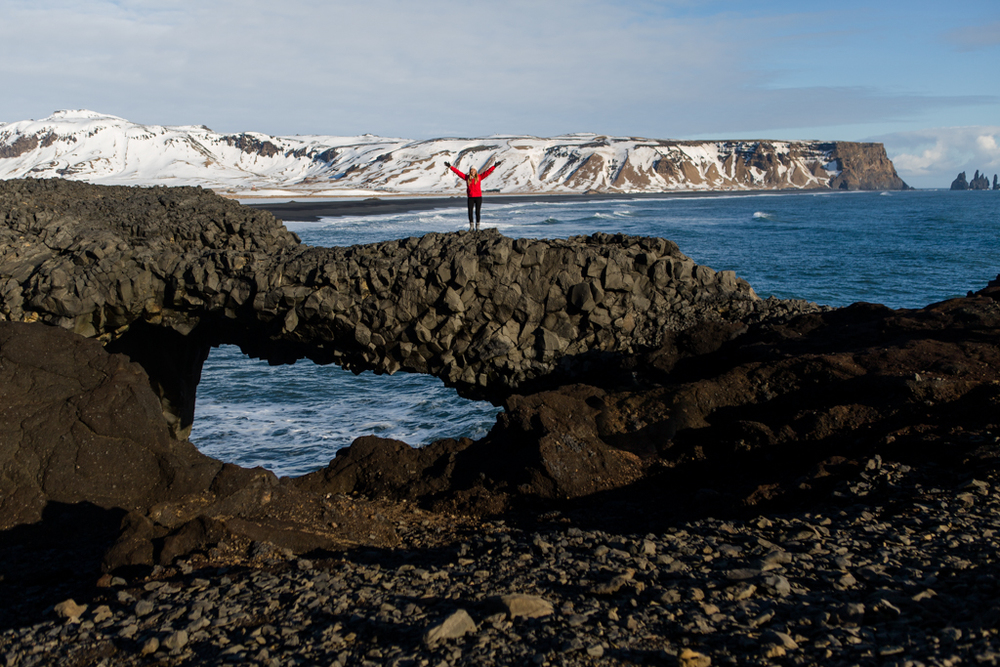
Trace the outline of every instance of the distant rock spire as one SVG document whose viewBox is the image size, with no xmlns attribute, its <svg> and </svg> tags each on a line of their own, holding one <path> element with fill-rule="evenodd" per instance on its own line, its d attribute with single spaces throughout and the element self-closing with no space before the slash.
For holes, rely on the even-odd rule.
<svg viewBox="0 0 1000 667">
<path fill-rule="evenodd" d="M 966 172 L 961 172 L 958 176 L 952 183 L 950 189 L 953 190 L 991 190 L 988 177 L 976 170 L 971 181 L 967 181 Z M 999 190 L 996 173 L 994 176 L 993 190 Z"/>
</svg>

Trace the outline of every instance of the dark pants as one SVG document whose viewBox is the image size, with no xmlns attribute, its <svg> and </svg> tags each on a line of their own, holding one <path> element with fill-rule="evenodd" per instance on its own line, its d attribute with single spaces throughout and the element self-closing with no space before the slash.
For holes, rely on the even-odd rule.
<svg viewBox="0 0 1000 667">
<path fill-rule="evenodd" d="M 479 197 L 468 197 L 468 214 L 470 225 L 473 223 L 473 212 L 475 212 L 475 222 L 480 223 L 480 215 L 482 203 L 482 196 Z"/>
</svg>

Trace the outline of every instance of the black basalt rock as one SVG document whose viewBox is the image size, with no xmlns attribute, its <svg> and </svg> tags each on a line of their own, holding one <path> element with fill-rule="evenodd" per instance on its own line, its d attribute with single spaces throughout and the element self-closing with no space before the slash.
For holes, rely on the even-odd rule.
<svg viewBox="0 0 1000 667">
<path fill-rule="evenodd" d="M 683 330 L 703 320 L 739 321 L 755 315 L 762 303 L 747 283 L 731 273 L 697 265 L 665 239 L 603 234 L 559 240 L 510 239 L 495 232 L 437 234 L 347 248 L 317 248 L 304 245 L 269 213 L 250 209 L 199 188 L 139 188 L 96 186 L 73 182 L 24 180 L 0 182 L 0 320 L 45 322 L 96 339 L 139 362 L 148 373 L 175 438 L 184 439 L 190 431 L 200 368 L 212 345 L 236 344 L 247 354 L 280 365 L 306 358 L 321 364 L 334 363 L 356 372 L 415 372 L 436 375 L 465 396 L 501 402 L 515 392 L 533 391 L 581 379 L 580 373 L 599 373 L 601 363 L 615 367 L 615 356 L 658 346 L 666 332 Z"/>
<path fill-rule="evenodd" d="M 977 170 L 972 180 L 969 184 L 969 189 L 974 190 L 990 190 L 990 185 L 989 180 L 985 174 L 980 175 L 979 171 Z"/>
<path fill-rule="evenodd" d="M 455 514 L 495 512 L 598 509 L 616 525 L 630 514 L 644 522 L 757 510 L 828 492 L 834 500 L 872 479 L 861 471 L 883 461 L 930 461 L 961 479 L 995 465 L 1000 391 L 1000 278 L 976 293 L 911 311 L 861 303 L 839 310 L 774 299 L 761 301 L 735 275 L 696 265 L 667 240 L 602 234 L 556 241 L 511 240 L 495 232 L 438 234 L 350 248 L 303 247 L 279 222 L 197 189 L 145 190 L 24 181 L 0 184 L 0 325 L 0 559 L 4 599 L 23 599 L 7 582 L 24 577 L 25 545 L 33 541 L 64 554 L 68 524 L 89 524 L 85 564 L 110 570 L 167 566 L 181 556 L 253 558 L 285 548 L 298 554 L 371 545 L 395 548 L 405 524 L 384 511 L 412 503 L 434 511 L 454 531 Z M 506 410 L 488 436 L 478 441 L 446 439 L 417 450 L 401 442 L 362 437 L 323 470 L 292 480 L 215 461 L 196 452 L 182 436 L 205 350 L 222 341 L 280 364 L 304 358 L 348 367 L 435 373 L 467 392 L 503 396 Z"/>
<path fill-rule="evenodd" d="M 989 179 L 985 173 L 981 174 L 977 169 L 971 181 L 967 181 L 965 172 L 960 173 L 951 186 L 950 190 L 991 190 Z M 994 174 L 993 190 L 998 189 L 997 176 Z"/>
</svg>

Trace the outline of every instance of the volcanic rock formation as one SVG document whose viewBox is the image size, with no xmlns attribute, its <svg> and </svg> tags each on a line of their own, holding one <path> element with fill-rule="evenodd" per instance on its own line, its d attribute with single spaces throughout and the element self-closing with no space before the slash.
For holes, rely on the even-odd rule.
<svg viewBox="0 0 1000 667">
<path fill-rule="evenodd" d="M 969 184 L 969 189 L 976 190 L 990 190 L 990 183 L 985 173 L 981 175 L 977 169 L 973 178 Z"/>
<path fill-rule="evenodd" d="M 270 214 L 254 211 L 200 189 L 143 189 L 86 185 L 74 182 L 25 180 L 0 184 L 0 319 L 53 324 L 101 341 L 143 365 L 153 381 L 175 435 L 182 439 L 190 430 L 200 369 L 212 346 L 233 342 L 249 355 L 284 364 L 305 358 L 358 371 L 430 373 L 467 395 L 501 401 L 514 391 L 556 384 L 589 370 L 596 372 L 607 355 L 658 346 L 666 332 L 685 329 L 702 320 L 743 320 L 774 305 L 760 300 L 747 283 L 728 271 L 716 272 L 685 257 L 671 241 L 602 234 L 565 240 L 511 240 L 495 232 L 439 234 L 347 248 L 305 247 Z"/>
<path fill-rule="evenodd" d="M 627 497 L 593 492 L 625 488 L 646 495 L 650 512 L 711 511 L 710 504 L 730 509 L 781 496 L 791 497 L 815 486 L 828 489 L 849 469 L 858 472 L 856 460 L 877 454 L 894 459 L 954 459 L 954 463 L 980 447 L 986 460 L 996 456 L 1000 422 L 1000 277 L 979 293 L 914 310 L 896 310 L 868 303 L 763 322 L 742 333 L 735 324 L 707 322 L 667 338 L 659 351 L 624 358 L 622 364 L 637 370 L 637 382 L 627 389 L 606 384 L 575 385 L 510 400 L 496 427 L 483 440 L 473 443 L 437 442 L 419 451 L 371 438 L 340 451 L 327 468 L 298 479 L 296 483 L 313 491 L 360 492 L 370 496 L 415 500 L 446 510 L 485 509 L 542 498 Z M 709 492 L 694 498 L 691 487 Z"/>
<path fill-rule="evenodd" d="M 1000 278 L 978 293 L 911 311 L 860 303 L 837 311 L 795 302 L 761 301 L 738 279 L 694 265 L 666 240 L 600 236 L 560 242 L 512 241 L 493 234 L 440 235 L 348 249 L 305 248 L 273 218 L 199 190 L 104 188 L 64 182 L 13 182 L 0 185 L 0 314 L 0 347 L 0 505 L 3 555 L 25 559 L 20 546 L 39 542 L 35 524 L 65 554 L 67 517 L 86 517 L 106 568 L 169 563 L 179 555 L 227 550 L 247 556 L 276 547 L 302 552 L 366 544 L 392 547 L 399 540 L 393 515 L 409 501 L 446 514 L 598 507 L 617 524 L 716 511 L 726 513 L 867 484 L 863 461 L 920 459 L 941 466 L 996 466 L 1000 431 Z M 225 340 L 278 363 L 303 358 L 391 370 L 386 364 L 448 376 L 454 367 L 466 392 L 497 392 L 507 408 L 490 434 L 479 442 L 444 440 L 419 450 L 400 442 L 362 437 L 324 469 L 293 480 L 213 461 L 183 441 L 184 416 L 176 405 L 192 410 L 200 365 L 209 347 Z"/>
<path fill-rule="evenodd" d="M 950 189 L 953 190 L 990 190 L 990 183 L 987 175 L 976 170 L 972 180 L 968 181 L 965 172 L 961 172 L 952 183 Z M 995 173 L 993 184 L 993 190 L 998 189 L 997 176 Z"/>
<path fill-rule="evenodd" d="M 130 510 L 144 509 L 156 503 L 205 488 L 223 465 L 199 453 L 190 443 L 171 439 L 145 372 L 123 355 L 110 355 L 96 342 L 55 327 L 0 321 L 0 526 L 0 530 L 39 520 L 46 505 L 51 502 L 70 504 L 84 502 Z"/>
<path fill-rule="evenodd" d="M 107 353 L 99 342 L 53 326 L 0 321 L 0 532 L 35 523 L 43 527 L 55 516 L 69 515 L 88 524 L 88 531 L 69 530 L 58 524 L 46 539 L 56 542 L 67 558 L 94 535 L 104 536 L 100 558 L 113 567 L 153 563 L 223 540 L 262 541 L 300 552 L 375 539 L 386 545 L 394 540 L 394 527 L 374 515 L 369 505 L 300 491 L 263 469 L 247 470 L 204 456 L 189 442 L 172 438 L 144 370 L 124 355 Z M 31 568 L 26 563 L 18 575 Z"/>
</svg>

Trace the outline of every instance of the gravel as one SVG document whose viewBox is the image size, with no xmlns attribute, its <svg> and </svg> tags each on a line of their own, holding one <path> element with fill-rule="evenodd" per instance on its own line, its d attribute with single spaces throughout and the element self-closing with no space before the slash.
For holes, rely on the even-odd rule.
<svg viewBox="0 0 1000 667">
<path fill-rule="evenodd" d="M 1000 575 L 1000 494 L 992 471 L 943 489 L 904 465 L 878 462 L 866 472 L 865 486 L 846 487 L 820 510 L 737 519 L 702 518 L 648 534 L 619 534 L 589 528 L 560 514 L 530 525 L 491 520 L 447 545 L 388 550 L 363 549 L 302 559 L 278 552 L 261 566 L 157 568 L 140 580 L 114 579 L 98 599 L 81 604 L 54 599 L 48 621 L 0 633 L 0 665 L 302 665 L 613 665 L 658 664 L 706 667 L 710 665 L 994 665 L 1000 657 Z"/>
</svg>

